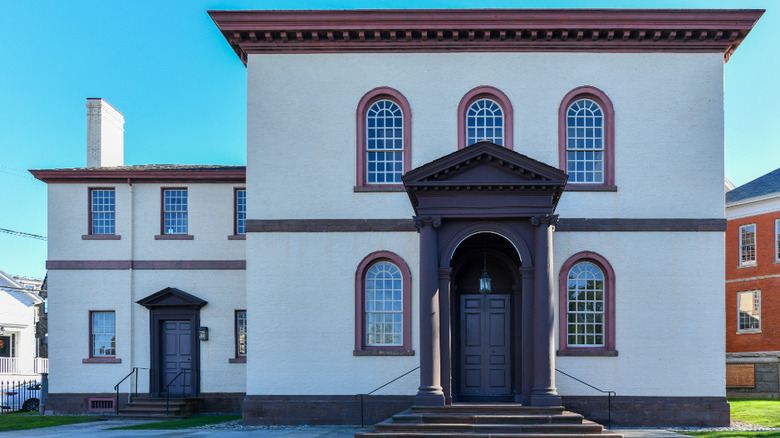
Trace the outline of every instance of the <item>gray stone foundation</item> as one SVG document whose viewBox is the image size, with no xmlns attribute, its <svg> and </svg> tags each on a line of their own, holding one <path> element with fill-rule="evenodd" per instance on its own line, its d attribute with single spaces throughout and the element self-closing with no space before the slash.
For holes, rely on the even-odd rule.
<svg viewBox="0 0 780 438">
<path fill-rule="evenodd" d="M 726 353 L 726 365 L 749 364 L 754 365 L 754 374 L 755 386 L 752 388 L 745 388 L 729 387 L 727 384 L 726 393 L 727 397 L 732 398 L 756 398 L 775 399 L 780 398 L 780 352 L 774 351 L 769 352 L 737 353 Z"/>
</svg>

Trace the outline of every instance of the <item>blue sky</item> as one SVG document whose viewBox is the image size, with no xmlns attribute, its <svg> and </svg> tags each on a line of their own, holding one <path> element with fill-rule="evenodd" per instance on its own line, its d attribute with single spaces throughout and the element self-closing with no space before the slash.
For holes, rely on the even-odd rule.
<svg viewBox="0 0 780 438">
<path fill-rule="evenodd" d="M 640 1 L 511 1 L 489 0 L 319 1 L 301 0 L 294 2 L 274 0 L 252 1 L 184 0 L 124 2 L 81 0 L 74 2 L 52 1 L 5 2 L 0 20 L 0 188 L 0 228 L 46 236 L 46 185 L 32 178 L 26 169 L 84 167 L 86 158 L 86 97 L 102 97 L 125 115 L 125 164 L 169 163 L 174 164 L 245 164 L 246 100 L 246 71 L 205 11 L 212 9 L 351 9 L 382 8 L 759 8 L 768 10 L 725 68 L 726 148 L 726 176 L 739 186 L 780 166 L 780 145 L 772 136 L 780 119 L 778 75 L 780 68 L 780 5 L 772 0 Z M 11 274 L 40 277 L 45 274 L 46 242 L 0 232 L 0 269 Z"/>
</svg>

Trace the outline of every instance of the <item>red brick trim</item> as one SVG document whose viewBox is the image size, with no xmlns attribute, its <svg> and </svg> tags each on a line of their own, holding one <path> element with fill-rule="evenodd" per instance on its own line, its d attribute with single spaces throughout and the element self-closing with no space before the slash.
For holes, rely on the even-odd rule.
<svg viewBox="0 0 780 438">
<path fill-rule="evenodd" d="M 559 345 L 558 356 L 617 356 L 615 344 L 615 274 L 613 268 L 606 258 L 597 253 L 589 251 L 583 251 L 569 257 L 564 263 L 559 273 Z M 582 261 L 591 261 L 600 267 L 605 277 L 604 312 L 605 319 L 604 328 L 604 347 L 569 347 L 567 340 L 567 303 L 568 299 L 567 286 L 569 272 L 573 266 Z"/>
<path fill-rule="evenodd" d="M 413 355 L 411 348 L 411 327 L 412 323 L 411 302 L 411 272 L 405 261 L 395 253 L 388 251 L 378 251 L 370 254 L 363 259 L 357 268 L 355 276 L 355 346 L 354 355 L 358 356 L 367 355 Z M 400 269 L 402 277 L 403 334 L 403 346 L 386 346 L 378 347 L 365 345 L 365 274 L 371 266 L 380 261 L 389 261 Z M 372 353 L 361 353 L 364 351 L 372 351 Z"/>
<path fill-rule="evenodd" d="M 574 101 L 584 98 L 592 99 L 602 108 L 604 117 L 604 159 L 603 163 L 604 177 L 603 183 L 597 184 L 577 183 L 570 180 L 567 185 L 567 190 L 594 191 L 616 191 L 614 158 L 615 152 L 615 116 L 613 104 L 607 95 L 597 88 L 590 86 L 581 86 L 567 93 L 559 106 L 558 119 L 559 149 L 559 168 L 565 172 L 567 168 L 566 163 L 567 138 L 566 125 L 566 114 L 569 107 Z"/>
<path fill-rule="evenodd" d="M 356 182 L 356 187 L 376 187 L 382 189 L 398 189 L 403 190 L 403 184 L 370 184 L 366 182 L 366 134 L 366 114 L 371 105 L 378 100 L 387 99 L 399 105 L 403 114 L 403 159 L 404 173 L 411 171 L 412 123 L 411 108 L 406 98 L 398 91 L 389 87 L 378 87 L 365 94 L 358 103 L 356 114 L 356 169 L 357 173 Z"/>
<path fill-rule="evenodd" d="M 513 151 L 513 123 L 514 117 L 512 104 L 508 97 L 501 91 L 496 88 L 489 86 L 479 86 L 469 91 L 460 101 L 457 112 L 458 138 L 458 149 L 462 149 L 466 146 L 466 131 L 467 127 L 466 122 L 466 114 L 469 107 L 474 101 L 483 98 L 488 98 L 497 102 L 501 107 L 504 114 L 504 147 Z"/>
</svg>

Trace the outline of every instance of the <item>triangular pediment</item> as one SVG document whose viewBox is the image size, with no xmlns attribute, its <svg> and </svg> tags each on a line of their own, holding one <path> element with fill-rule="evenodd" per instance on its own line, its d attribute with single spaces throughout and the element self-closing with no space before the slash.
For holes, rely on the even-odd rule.
<svg viewBox="0 0 780 438">
<path fill-rule="evenodd" d="M 161 307 L 192 307 L 199 308 L 208 303 L 202 299 L 173 287 L 169 287 L 159 291 L 136 302 L 148 308 Z"/>
<path fill-rule="evenodd" d="M 457 151 L 411 170 L 403 176 L 404 185 L 416 211 L 419 203 L 419 197 L 442 192 L 454 192 L 492 194 L 496 195 L 504 193 L 513 197 L 528 195 L 529 196 L 550 195 L 550 206 L 553 211 L 566 185 L 568 175 L 559 169 L 490 142 L 484 141 Z"/>
<path fill-rule="evenodd" d="M 479 185 L 487 183 L 495 184 L 564 186 L 568 178 L 565 172 L 521 154 L 487 141 L 483 141 L 452 153 L 410 171 L 403 178 L 404 183 L 407 187 L 412 186 L 449 185 L 462 185 L 466 184 Z"/>
</svg>

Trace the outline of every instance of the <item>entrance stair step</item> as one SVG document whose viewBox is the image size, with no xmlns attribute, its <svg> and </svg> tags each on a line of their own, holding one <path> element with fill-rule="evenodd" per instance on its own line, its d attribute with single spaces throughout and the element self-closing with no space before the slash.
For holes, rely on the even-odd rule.
<svg viewBox="0 0 780 438">
<path fill-rule="evenodd" d="M 532 407 L 515 404 L 454 404 L 450 406 L 430 407 L 415 406 L 369 428 L 355 434 L 355 438 L 391 438 L 410 437 L 433 438 L 622 438 L 622 435 L 610 432 L 601 425 L 585 419 L 579 414 L 567 411 L 562 407 Z"/>
<path fill-rule="evenodd" d="M 120 410 L 118 416 L 123 418 L 148 419 L 185 418 L 197 414 L 200 410 L 200 400 L 197 398 L 173 398 L 169 399 L 163 398 L 135 398 L 125 407 Z"/>
</svg>

